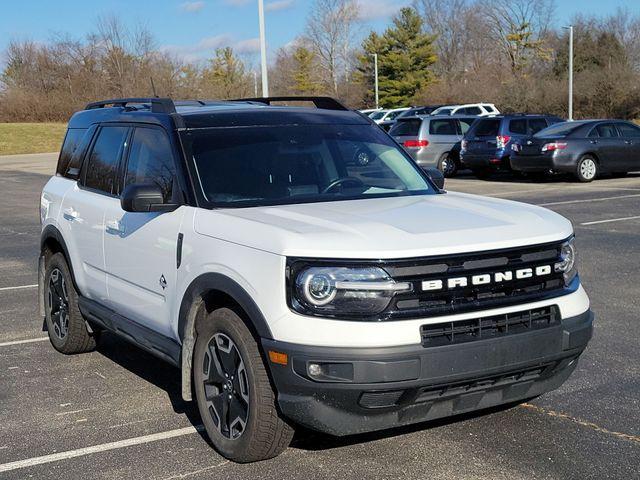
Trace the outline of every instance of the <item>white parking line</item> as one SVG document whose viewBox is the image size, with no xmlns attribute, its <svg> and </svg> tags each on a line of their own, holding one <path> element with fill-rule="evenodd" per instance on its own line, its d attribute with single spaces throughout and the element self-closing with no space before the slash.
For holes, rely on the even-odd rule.
<svg viewBox="0 0 640 480">
<path fill-rule="evenodd" d="M 26 285 L 10 287 L 0 287 L 0 291 L 6 291 L 24 289 L 32 288 L 36 288 L 39 286 L 36 284 L 32 284 L 34 285 Z"/>
<path fill-rule="evenodd" d="M 539 206 L 550 206 L 568 204 L 582 203 L 603 201 L 627 198 L 640 197 L 640 194 L 632 194 L 630 195 L 623 195 L 619 196 L 607 197 L 588 199 L 572 200 L 555 202 L 545 203 L 539 204 Z"/>
<path fill-rule="evenodd" d="M 9 346 L 15 345 L 32 343 L 36 342 L 45 341 L 49 339 L 49 337 L 37 337 L 39 338 L 34 338 L 30 339 L 20 340 L 4 342 L 0 343 L 0 347 Z"/>
<path fill-rule="evenodd" d="M 148 435 L 126 439 L 68 451 L 31 458 L 23 460 L 0 464 L 0 473 L 69 459 L 101 452 L 133 446 L 177 437 L 192 434 L 203 430 L 204 426 L 198 425 Z"/>
<path fill-rule="evenodd" d="M 640 219 L 640 216 L 633 216 L 629 217 L 625 217 L 610 219 L 596 221 L 586 222 L 579 224 L 582 226 L 592 225 L 604 223 L 615 222 L 629 220 L 636 219 Z"/>
</svg>

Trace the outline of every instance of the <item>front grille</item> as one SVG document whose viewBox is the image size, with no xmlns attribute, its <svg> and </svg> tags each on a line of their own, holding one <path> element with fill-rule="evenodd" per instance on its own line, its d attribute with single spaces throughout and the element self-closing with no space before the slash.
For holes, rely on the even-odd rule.
<svg viewBox="0 0 640 480">
<path fill-rule="evenodd" d="M 416 318 L 438 316 L 494 308 L 555 297 L 570 291 L 565 285 L 562 273 L 554 271 L 553 265 L 559 261 L 561 242 L 556 243 L 486 252 L 383 262 L 381 266 L 398 282 L 410 282 L 413 287 L 411 292 L 395 295 L 383 318 Z M 551 266 L 551 273 L 543 276 L 534 276 L 527 278 L 514 278 L 509 281 L 496 282 L 493 275 L 529 268 L 535 269 L 542 266 Z M 463 277 L 469 279 L 478 275 L 489 275 L 492 280 L 485 284 L 460 286 L 447 288 L 448 279 Z M 431 291 L 422 289 L 423 282 L 433 281 L 442 281 L 443 288 Z"/>
<path fill-rule="evenodd" d="M 470 342 L 527 332 L 554 326 L 560 324 L 560 317 L 557 305 L 540 308 L 486 317 L 424 325 L 420 328 L 423 347 L 433 347 Z"/>
</svg>

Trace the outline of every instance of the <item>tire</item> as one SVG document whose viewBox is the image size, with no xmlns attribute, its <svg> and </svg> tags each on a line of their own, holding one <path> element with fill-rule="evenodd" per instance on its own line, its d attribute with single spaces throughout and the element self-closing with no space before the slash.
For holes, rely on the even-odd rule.
<svg viewBox="0 0 640 480">
<path fill-rule="evenodd" d="M 490 169 L 486 168 L 480 168 L 478 169 L 472 169 L 472 173 L 479 179 L 487 179 L 491 176 L 492 172 Z"/>
<path fill-rule="evenodd" d="M 457 174 L 458 166 L 454 159 L 452 157 L 449 152 L 443 154 L 438 162 L 437 168 L 440 170 L 445 178 L 449 178 L 453 177 Z"/>
<path fill-rule="evenodd" d="M 583 183 L 587 183 L 592 181 L 597 178 L 598 172 L 598 165 L 594 157 L 588 155 L 584 155 L 578 162 L 576 166 L 575 177 L 576 175 L 577 180 Z"/>
<path fill-rule="evenodd" d="M 197 404 L 207 433 L 215 449 L 226 458 L 241 463 L 245 463 L 269 459 L 282 453 L 290 444 L 294 431 L 292 427 L 282 419 L 277 410 L 275 393 L 272 387 L 256 341 L 241 318 L 233 311 L 227 308 L 221 308 L 212 312 L 198 327 L 194 353 L 193 374 Z"/>
<path fill-rule="evenodd" d="M 56 253 L 47 260 L 44 278 L 44 289 L 45 320 L 50 341 L 54 348 L 63 354 L 74 354 L 88 352 L 94 350 L 96 346 L 96 337 L 88 331 L 86 323 L 78 307 L 78 296 L 65 258 L 62 253 Z"/>
</svg>

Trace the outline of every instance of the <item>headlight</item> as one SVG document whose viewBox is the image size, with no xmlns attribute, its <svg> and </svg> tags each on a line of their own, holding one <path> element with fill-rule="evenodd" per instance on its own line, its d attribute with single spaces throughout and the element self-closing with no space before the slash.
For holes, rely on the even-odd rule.
<svg viewBox="0 0 640 480">
<path fill-rule="evenodd" d="M 364 316 L 377 314 L 385 310 L 396 293 L 409 291 L 413 288 L 410 283 L 394 281 L 381 267 L 365 267 L 359 268 L 345 267 L 308 266 L 299 270 L 293 269 L 294 285 L 291 302 L 294 309 L 302 313 L 321 314 L 332 316 Z"/>
<path fill-rule="evenodd" d="M 573 237 L 566 242 L 562 244 L 560 254 L 560 261 L 556 263 L 554 267 L 556 272 L 562 272 L 567 285 L 571 282 L 577 273 L 577 264 L 576 251 L 574 237 Z"/>
</svg>

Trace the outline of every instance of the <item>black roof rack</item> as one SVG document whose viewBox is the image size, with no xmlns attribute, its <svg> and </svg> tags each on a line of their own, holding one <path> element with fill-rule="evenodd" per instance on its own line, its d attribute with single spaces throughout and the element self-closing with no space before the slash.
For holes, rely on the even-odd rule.
<svg viewBox="0 0 640 480">
<path fill-rule="evenodd" d="M 264 97 L 235 99 L 230 101 L 256 103 L 270 105 L 275 102 L 312 102 L 318 109 L 347 111 L 351 110 L 337 100 L 331 97 L 323 96 L 278 96 L 274 97 Z"/>
<path fill-rule="evenodd" d="M 150 104 L 152 113 L 165 113 L 167 114 L 176 113 L 174 102 L 169 98 L 147 98 L 143 97 L 141 98 L 124 98 L 112 99 L 95 102 L 90 103 L 86 105 L 85 110 L 103 108 L 107 106 L 116 106 L 125 107 L 129 104 Z"/>
</svg>

